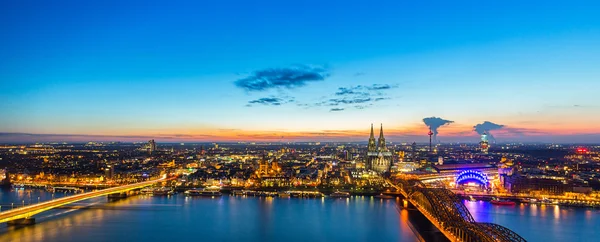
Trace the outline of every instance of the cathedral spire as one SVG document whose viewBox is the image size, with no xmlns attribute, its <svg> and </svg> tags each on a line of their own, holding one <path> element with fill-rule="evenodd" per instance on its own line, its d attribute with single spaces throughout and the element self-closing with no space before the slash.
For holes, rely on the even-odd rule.
<svg viewBox="0 0 600 242">
<path fill-rule="evenodd" d="M 381 123 L 380 131 L 380 135 L 378 141 L 378 149 L 382 151 L 383 151 L 387 150 L 386 146 L 386 142 L 383 133 L 383 127 Z"/>
<path fill-rule="evenodd" d="M 370 137 L 368 143 L 368 150 L 369 152 L 373 152 L 376 151 L 377 147 L 376 141 L 374 135 L 373 124 L 371 124 L 371 130 Z"/>
</svg>

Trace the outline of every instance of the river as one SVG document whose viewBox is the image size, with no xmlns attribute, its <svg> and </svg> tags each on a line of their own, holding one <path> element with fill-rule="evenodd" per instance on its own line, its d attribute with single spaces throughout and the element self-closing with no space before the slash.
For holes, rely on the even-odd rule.
<svg viewBox="0 0 600 242">
<path fill-rule="evenodd" d="M 137 196 L 113 202 L 107 202 L 105 198 L 92 199 L 83 203 L 91 207 L 84 209 L 55 209 L 35 216 L 37 225 L 20 228 L 15 228 L 3 226 L 0 230 L 0 241 L 26 242 L 31 241 L 84 241 L 88 242 L 99 241 L 312 241 L 415 241 L 415 237 L 395 208 L 394 200 L 382 200 L 369 197 L 356 197 L 340 199 L 321 198 L 317 199 L 242 197 L 234 196 L 226 196 L 215 198 L 189 197 L 180 194 L 167 197 Z M 37 196 L 43 201 L 52 197 L 47 192 L 38 190 L 16 191 L 0 193 L 0 203 L 5 207 L 12 203 L 19 204 L 37 201 Z"/>
<path fill-rule="evenodd" d="M 407 214 L 396 210 L 393 200 L 384 200 L 367 197 L 355 197 L 340 199 L 323 198 L 315 199 L 283 198 L 269 198 L 226 196 L 214 198 L 189 197 L 180 194 L 166 197 L 157 197 L 141 195 L 111 202 L 104 198 L 91 199 L 77 204 L 88 207 L 84 209 L 57 209 L 35 215 L 37 225 L 20 228 L 7 227 L 5 223 L 0 229 L 0 241 L 28 242 L 33 241 L 175 241 L 191 240 L 214 241 L 379 241 L 416 241 L 415 237 L 407 224 Z M 501 224 L 515 231 L 529 241 L 592 241 L 596 239 L 596 229 L 600 228 L 600 210 L 580 208 L 564 208 L 556 206 L 534 205 L 496 206 L 486 202 L 464 202 L 477 221 Z M 0 204 L 3 211 L 13 206 L 31 203 L 52 199 L 52 194 L 42 190 L 15 190 L 0 192 Z M 56 192 L 55 198 L 65 194 Z"/>
</svg>

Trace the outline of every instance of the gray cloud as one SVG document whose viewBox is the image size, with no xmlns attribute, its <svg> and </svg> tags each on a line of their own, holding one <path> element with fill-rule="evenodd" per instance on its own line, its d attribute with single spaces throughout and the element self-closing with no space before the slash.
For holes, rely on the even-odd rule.
<svg viewBox="0 0 600 242">
<path fill-rule="evenodd" d="M 448 125 L 454 122 L 454 121 L 447 120 L 437 117 L 426 117 L 428 118 L 424 118 L 423 121 L 431 130 L 433 134 L 433 141 L 437 141 L 438 130 L 441 126 Z"/>
<path fill-rule="evenodd" d="M 326 69 L 321 67 L 297 66 L 296 67 L 282 68 L 273 68 L 256 71 L 251 75 L 245 78 L 237 80 L 235 83 L 236 86 L 247 91 L 263 91 L 278 88 L 285 88 L 290 89 L 303 86 L 308 82 L 318 81 L 322 81 L 329 77 L 330 75 Z"/>
<path fill-rule="evenodd" d="M 345 109 L 343 108 L 333 108 L 329 110 L 331 111 L 329 112 L 333 112 L 342 111 Z"/>
<path fill-rule="evenodd" d="M 330 98 L 326 100 L 310 104 L 298 104 L 298 106 L 308 107 L 331 106 L 353 107 L 357 109 L 363 109 L 373 105 L 374 102 L 392 99 L 387 97 L 385 91 L 390 89 L 397 88 L 397 85 L 381 84 L 374 84 L 372 85 L 361 85 L 346 87 L 339 87 L 335 93 L 334 92 L 335 98 Z"/>
<path fill-rule="evenodd" d="M 342 99 L 329 99 L 327 103 L 326 102 L 327 106 L 336 106 L 342 104 L 357 104 L 370 102 L 374 99 L 370 98 L 344 98 Z"/>
<path fill-rule="evenodd" d="M 342 87 L 338 88 L 338 91 L 334 94 L 339 96 L 352 95 L 360 95 L 364 96 L 379 95 L 383 95 L 383 93 L 377 92 L 373 92 L 376 91 L 387 90 L 395 88 L 397 88 L 397 85 L 381 84 L 375 84 L 368 86 L 360 85 L 348 87 Z"/>
<path fill-rule="evenodd" d="M 281 105 L 282 100 L 279 98 L 259 98 L 261 99 L 253 100 L 252 100 L 247 103 L 252 104 L 258 104 L 269 105 L 273 105 L 278 106 L 276 105 Z"/>
<path fill-rule="evenodd" d="M 394 86 L 387 84 L 373 84 L 375 85 L 364 87 L 367 88 L 369 90 L 385 90 L 394 88 L 398 87 L 394 85 Z"/>
<path fill-rule="evenodd" d="M 248 104 L 245 106 L 252 106 L 252 104 L 256 104 L 274 106 L 279 106 L 286 103 L 293 102 L 294 100 L 293 98 L 287 97 L 284 99 L 285 98 L 275 97 L 264 97 L 266 98 L 261 98 L 254 100 L 248 101 Z"/>
<path fill-rule="evenodd" d="M 502 129 L 506 126 L 494 123 L 487 121 L 484 122 L 480 124 L 478 124 L 473 127 L 476 132 L 481 135 L 485 133 L 488 135 L 488 139 L 495 142 L 496 141 L 494 136 L 491 133 L 492 130 L 497 130 Z"/>
</svg>

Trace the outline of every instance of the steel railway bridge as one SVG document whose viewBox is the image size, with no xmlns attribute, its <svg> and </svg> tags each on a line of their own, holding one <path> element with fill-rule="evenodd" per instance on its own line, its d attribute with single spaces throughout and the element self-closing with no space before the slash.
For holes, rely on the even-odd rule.
<svg viewBox="0 0 600 242">
<path fill-rule="evenodd" d="M 416 179 L 412 180 L 399 179 L 392 183 L 410 204 L 411 204 L 417 209 L 451 241 L 480 242 L 499 242 L 510 241 L 525 242 L 526 240 L 516 233 L 509 229 L 500 225 L 491 223 L 482 223 L 476 222 L 466 207 L 458 197 L 451 190 L 440 188 L 427 188 L 423 183 Z"/>
</svg>

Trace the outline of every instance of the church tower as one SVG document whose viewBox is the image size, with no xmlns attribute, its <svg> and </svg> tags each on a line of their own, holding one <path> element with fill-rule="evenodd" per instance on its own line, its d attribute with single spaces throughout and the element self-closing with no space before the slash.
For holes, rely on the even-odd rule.
<svg viewBox="0 0 600 242">
<path fill-rule="evenodd" d="M 371 130 L 370 137 L 368 143 L 366 159 L 366 168 L 377 172 L 382 173 L 389 171 L 391 166 L 392 158 L 392 154 L 387 148 L 385 138 L 383 132 L 383 127 L 381 124 L 379 139 L 378 137 L 377 144 L 374 135 L 373 124 L 371 126 Z"/>
<path fill-rule="evenodd" d="M 381 123 L 380 131 L 380 135 L 378 139 L 378 151 L 387 151 L 386 142 L 384 137 L 382 124 Z"/>
<path fill-rule="evenodd" d="M 376 141 L 374 135 L 373 124 L 371 124 L 370 139 L 369 137 L 368 144 L 368 152 L 376 152 L 377 150 Z"/>
</svg>

